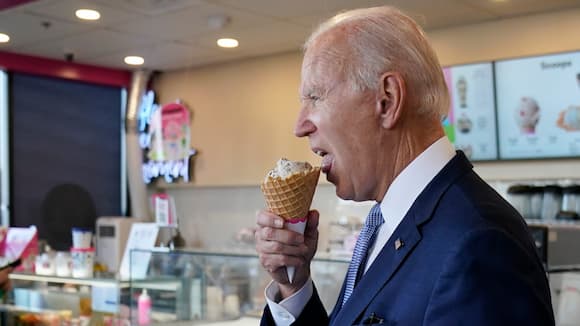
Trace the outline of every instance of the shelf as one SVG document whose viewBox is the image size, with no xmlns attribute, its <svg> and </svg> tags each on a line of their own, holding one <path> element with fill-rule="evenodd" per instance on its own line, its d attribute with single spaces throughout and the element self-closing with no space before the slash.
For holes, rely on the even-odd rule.
<svg viewBox="0 0 580 326">
<path fill-rule="evenodd" d="M 133 252 L 138 253 L 137 252 L 172 255 L 191 255 L 201 257 L 222 257 L 245 258 L 253 258 L 258 259 L 257 253 L 253 250 L 242 250 L 236 251 L 234 248 L 228 251 L 224 250 L 217 250 L 197 249 L 193 248 L 169 250 L 168 248 L 164 247 L 162 248 L 153 248 L 152 250 L 136 249 L 130 250 Z M 313 262 L 347 263 L 350 262 L 351 254 L 349 255 L 340 254 L 336 255 L 324 252 L 320 252 L 315 255 Z"/>
<path fill-rule="evenodd" d="M 54 314 L 69 313 L 70 315 L 70 310 L 63 310 L 45 309 L 41 309 L 28 307 L 24 307 L 15 305 L 5 304 L 0 304 L 0 311 L 9 312 L 16 312 L 37 313 L 45 313 Z"/>
<path fill-rule="evenodd" d="M 181 282 L 175 280 L 175 278 L 170 279 L 172 280 L 166 279 L 149 279 L 146 281 L 141 281 L 137 280 L 132 282 L 132 287 L 141 289 L 145 288 L 148 289 L 168 291 L 177 291 L 181 286 Z"/>
<path fill-rule="evenodd" d="M 80 285 L 108 287 L 129 288 L 129 281 L 120 281 L 115 279 L 109 278 L 81 278 L 65 277 L 42 275 L 28 273 L 14 272 L 9 275 L 10 279 L 26 281 L 43 282 Z"/>
<path fill-rule="evenodd" d="M 580 227 L 580 221 L 557 220 L 551 220 L 531 219 L 525 219 L 526 223 L 529 225 L 542 225 L 557 226 L 576 227 Z"/>
</svg>

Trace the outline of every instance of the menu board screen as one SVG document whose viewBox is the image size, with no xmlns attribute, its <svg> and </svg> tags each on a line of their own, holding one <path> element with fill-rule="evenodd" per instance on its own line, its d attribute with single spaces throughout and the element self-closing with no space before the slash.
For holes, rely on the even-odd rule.
<svg viewBox="0 0 580 326">
<path fill-rule="evenodd" d="M 511 159 L 568 157 L 580 155 L 580 52 L 497 61 L 495 67 L 496 89 L 498 112 L 498 126 L 500 159 Z"/>
<path fill-rule="evenodd" d="M 447 135 L 457 149 L 464 151 L 467 157 L 474 161 L 481 160 L 494 160 L 498 158 L 497 151 L 496 124 L 494 96 L 493 73 L 492 62 L 447 67 L 443 69 L 444 74 L 451 98 L 451 106 L 447 118 L 442 122 Z"/>
</svg>

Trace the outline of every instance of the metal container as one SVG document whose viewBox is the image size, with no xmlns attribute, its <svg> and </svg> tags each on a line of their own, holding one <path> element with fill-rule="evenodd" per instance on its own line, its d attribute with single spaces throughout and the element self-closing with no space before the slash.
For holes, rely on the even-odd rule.
<svg viewBox="0 0 580 326">
<path fill-rule="evenodd" d="M 548 185 L 544 187 L 543 192 L 542 211 L 541 218 L 544 220 L 554 220 L 560 211 L 562 199 L 562 187 L 555 185 Z"/>
</svg>

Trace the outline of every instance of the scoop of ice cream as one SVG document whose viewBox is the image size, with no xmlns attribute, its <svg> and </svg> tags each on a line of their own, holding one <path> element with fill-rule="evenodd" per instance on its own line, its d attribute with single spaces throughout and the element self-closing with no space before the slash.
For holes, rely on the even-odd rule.
<svg viewBox="0 0 580 326">
<path fill-rule="evenodd" d="M 285 158 L 282 158 L 277 161 L 275 168 L 268 172 L 266 179 L 269 177 L 274 178 L 278 177 L 284 179 L 289 177 L 294 174 L 303 172 L 304 171 L 309 171 L 313 168 L 308 162 L 304 162 L 292 161 Z"/>
</svg>

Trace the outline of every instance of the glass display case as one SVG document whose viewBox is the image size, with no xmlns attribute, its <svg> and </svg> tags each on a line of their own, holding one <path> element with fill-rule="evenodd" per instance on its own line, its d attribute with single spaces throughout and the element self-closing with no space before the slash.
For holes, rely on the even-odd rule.
<svg viewBox="0 0 580 326">
<path fill-rule="evenodd" d="M 13 325 L 105 325 L 107 321 L 125 315 L 125 319 L 129 323 L 129 310 L 127 305 L 129 292 L 129 281 L 119 281 L 112 275 L 105 274 L 91 278 L 79 278 L 42 275 L 25 272 L 12 272 L 10 276 L 12 283 L 12 290 L 4 295 L 3 302 L 0 306 L 0 325 L 12 326 Z"/>
<path fill-rule="evenodd" d="M 270 281 L 269 275 L 262 269 L 257 256 L 251 253 L 239 253 L 184 251 L 154 251 L 132 250 L 131 258 L 130 306 L 133 320 L 138 320 L 139 315 L 148 312 L 139 310 L 139 297 L 145 291 L 151 302 L 150 316 L 152 324 L 177 325 L 185 322 L 189 325 L 193 324 L 232 325 L 256 325 L 265 305 L 264 290 Z M 318 257 L 311 263 L 312 275 L 322 301 L 328 310 L 332 308 L 339 293 L 342 282 L 348 266 L 348 260 Z"/>
<path fill-rule="evenodd" d="M 269 275 L 262 269 L 255 253 L 237 253 L 194 251 L 160 250 L 131 250 L 130 255 L 130 279 L 120 281 L 112 275 L 100 274 L 93 278 L 80 278 L 39 275 L 33 273 L 15 272 L 10 275 L 13 290 L 4 295 L 4 301 L 0 306 L 0 325 L 12 326 L 35 325 L 139 325 L 139 313 L 146 313 L 151 325 L 227 325 L 256 325 L 265 305 L 264 290 L 270 281 Z M 322 301 L 328 310 L 332 310 L 348 267 L 348 260 L 327 258 L 319 256 L 312 263 L 312 275 Z M 139 300 L 145 289 L 151 303 L 149 312 L 140 311 Z"/>
</svg>

